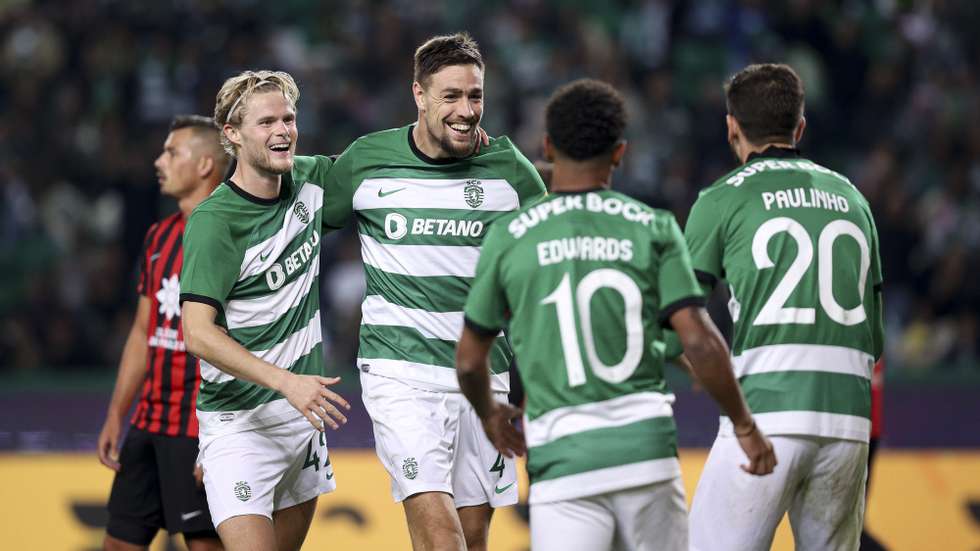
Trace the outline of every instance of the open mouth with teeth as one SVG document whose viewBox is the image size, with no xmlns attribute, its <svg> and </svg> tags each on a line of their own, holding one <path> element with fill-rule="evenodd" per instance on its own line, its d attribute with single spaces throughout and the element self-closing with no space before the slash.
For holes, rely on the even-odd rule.
<svg viewBox="0 0 980 551">
<path fill-rule="evenodd" d="M 289 153 L 290 148 L 291 144 L 289 143 L 281 143 L 279 144 L 274 144 L 269 146 L 270 150 L 276 153 Z"/>
<path fill-rule="evenodd" d="M 464 140 L 464 139 L 469 140 L 475 128 L 474 124 L 462 122 L 454 122 L 452 123 L 447 123 L 448 128 L 449 126 L 451 136 L 457 139 Z"/>
</svg>

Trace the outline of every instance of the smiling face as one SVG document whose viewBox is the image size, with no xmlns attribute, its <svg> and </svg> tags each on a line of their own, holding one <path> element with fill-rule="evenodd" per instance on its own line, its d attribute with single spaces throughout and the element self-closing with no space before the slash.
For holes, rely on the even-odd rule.
<svg viewBox="0 0 980 551">
<path fill-rule="evenodd" d="M 477 129 L 483 113 L 483 70 L 475 64 L 446 66 L 427 78 L 428 82 L 424 85 L 418 82 L 413 83 L 413 90 L 419 112 L 419 129 L 430 145 L 438 148 L 436 158 L 452 157 L 457 158 L 469 156 L 476 148 L 478 137 Z"/>
<path fill-rule="evenodd" d="M 239 127 L 228 123 L 224 127 L 225 136 L 237 147 L 237 154 L 239 162 L 245 163 L 262 173 L 270 175 L 279 175 L 287 173 L 292 169 L 298 135 L 295 106 L 291 104 L 279 89 L 256 92 L 249 97 L 244 112 L 244 116 Z"/>
</svg>

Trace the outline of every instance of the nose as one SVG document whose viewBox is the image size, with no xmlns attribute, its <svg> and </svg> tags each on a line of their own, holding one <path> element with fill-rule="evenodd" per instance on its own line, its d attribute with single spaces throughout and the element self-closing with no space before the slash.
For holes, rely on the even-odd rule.
<svg viewBox="0 0 980 551">
<path fill-rule="evenodd" d="M 289 132 L 287 123 L 284 120 L 280 119 L 277 124 L 275 129 L 277 133 L 282 134 L 288 134 Z"/>
<path fill-rule="evenodd" d="M 468 98 L 464 98 L 462 102 L 460 102 L 460 110 L 458 114 L 467 119 L 471 119 L 476 113 L 475 104 Z"/>
</svg>

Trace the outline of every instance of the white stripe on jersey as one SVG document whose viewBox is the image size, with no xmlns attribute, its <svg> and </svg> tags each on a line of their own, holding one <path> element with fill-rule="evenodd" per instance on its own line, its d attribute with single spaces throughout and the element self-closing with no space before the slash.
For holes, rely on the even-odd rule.
<svg viewBox="0 0 980 551">
<path fill-rule="evenodd" d="M 601 401 L 554 409 L 530 421 L 526 416 L 524 421 L 526 441 L 528 448 L 542 446 L 565 436 L 591 430 L 617 427 L 656 417 L 668 417 L 672 415 L 672 405 L 675 395 L 655 392 L 638 392 Z"/>
<path fill-rule="evenodd" d="M 368 235 L 360 234 L 362 256 L 364 263 L 382 271 L 394 274 L 422 277 L 431 276 L 439 276 L 474 277 L 477 263 L 480 253 L 480 247 L 466 246 L 414 245 L 383 244 Z"/>
<path fill-rule="evenodd" d="M 519 196 L 514 188 L 504 179 L 438 179 L 392 178 L 370 178 L 362 181 L 353 197 L 353 207 L 355 211 L 384 208 L 399 209 L 448 209 L 494 211 L 511 211 L 520 207 Z M 483 191 L 482 203 L 475 207 L 470 206 L 466 201 L 466 186 L 468 182 L 476 182 Z"/>
<path fill-rule="evenodd" d="M 390 303 L 383 297 L 379 295 L 367 295 L 362 304 L 362 325 L 399 326 L 413 328 L 426 338 L 438 339 L 452 341 L 459 341 L 463 326 L 463 312 L 448 312 L 440 313 L 430 312 L 422 309 L 410 308 Z"/>
<path fill-rule="evenodd" d="M 306 355 L 318 344 L 322 341 L 320 314 L 318 310 L 306 326 L 289 335 L 285 340 L 275 345 L 270 350 L 252 351 L 252 354 L 282 369 L 290 367 L 300 358 Z M 201 378 L 210 383 L 221 383 L 234 380 L 233 376 L 217 368 L 201 358 L 200 363 Z"/>
<path fill-rule="evenodd" d="M 566 500 L 605 493 L 671 479 L 678 477 L 681 473 L 679 460 L 675 457 L 670 457 L 592 470 L 548 480 L 531 483 L 528 503 L 535 504 Z M 603 453 L 600 449 L 593 453 Z"/>
<path fill-rule="evenodd" d="M 360 370 L 371 375 L 376 375 L 393 379 L 406 383 L 414 387 L 439 392 L 460 392 L 457 376 L 454 366 L 442 366 L 409 361 L 362 357 L 358 357 L 356 361 Z M 508 372 L 501 373 L 490 373 L 491 390 L 495 393 L 505 393 L 510 391 L 510 377 Z"/>
<path fill-rule="evenodd" d="M 249 299 L 236 299 L 228 301 L 225 310 L 228 328 L 232 330 L 242 328 L 259 326 L 273 323 L 278 321 L 286 314 L 288 310 L 300 304 L 310 291 L 319 273 L 319 253 L 308 261 L 306 271 L 298 278 L 274 292 L 260 297 Z"/>
<path fill-rule="evenodd" d="M 744 376 L 765 373 L 791 371 L 807 371 L 833 373 L 852 375 L 870 379 L 874 362 L 871 355 L 856 349 L 838 346 L 802 344 L 779 344 L 758 347 L 743 351 L 740 355 L 732 358 L 736 379 Z"/>
<path fill-rule="evenodd" d="M 240 270 L 239 281 L 265 272 L 273 265 L 295 237 L 306 229 L 307 225 L 314 220 L 316 212 L 321 209 L 323 201 L 323 189 L 309 183 L 304 183 L 295 201 L 285 213 L 282 226 L 277 233 L 263 241 L 248 248 L 245 253 Z M 293 211 L 296 202 L 303 202 L 311 214 L 307 223 L 303 223 Z"/>
<path fill-rule="evenodd" d="M 811 411 L 775 411 L 777 412 L 756 413 L 752 414 L 760 429 L 767 435 L 810 435 L 864 442 L 868 442 L 870 437 L 871 421 L 866 418 L 851 415 Z M 733 436 L 733 428 L 730 419 L 726 417 L 721 417 L 719 425 L 719 436 Z"/>
</svg>

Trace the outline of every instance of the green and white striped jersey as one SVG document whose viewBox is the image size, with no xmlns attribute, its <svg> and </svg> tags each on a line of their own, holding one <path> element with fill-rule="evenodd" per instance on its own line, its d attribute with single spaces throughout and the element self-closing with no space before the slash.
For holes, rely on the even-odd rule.
<svg viewBox="0 0 980 551">
<path fill-rule="evenodd" d="M 750 160 L 702 191 L 691 212 L 685 232 L 697 276 L 707 285 L 726 279 L 731 289 L 730 311 L 734 320 L 733 364 L 742 389 L 760 427 L 768 434 L 799 434 L 868 441 L 870 428 L 870 379 L 874 361 L 882 352 L 881 272 L 876 229 L 867 201 L 845 176 L 798 156 L 795 150 L 770 148 Z M 722 417 L 722 431 L 731 431 L 730 421 Z"/>
<path fill-rule="evenodd" d="M 663 326 L 677 309 L 704 303 L 680 229 L 670 213 L 651 208 L 616 191 L 600 190 L 582 193 L 561 193 L 545 198 L 495 223 L 487 236 L 465 312 L 467 326 L 485 335 L 508 326 L 526 396 L 525 419 L 531 504 L 601 494 L 672 478 L 680 474 L 672 409 L 673 396 L 668 390 L 662 373 L 664 358 Z"/>
<path fill-rule="evenodd" d="M 262 199 L 249 194 L 230 181 L 222 183 L 189 217 L 184 237 L 184 263 L 181 276 L 181 302 L 189 300 L 210 304 L 217 309 L 216 323 L 227 329 L 229 336 L 259 358 L 298 374 L 323 374 L 319 297 L 319 256 L 322 227 L 323 181 L 331 165 L 329 157 L 295 157 L 293 172 L 283 176 L 280 197 L 273 199 Z M 200 367 L 202 381 L 197 406 L 202 436 L 212 436 L 276 424 L 301 415 L 279 393 L 255 384 L 237 379 L 201 359 Z"/>
<path fill-rule="evenodd" d="M 362 305 L 358 366 L 365 372 L 398 379 L 419 388 L 459 392 L 455 369 L 455 347 L 463 327 L 463 306 L 473 278 L 483 238 L 492 221 L 545 192 L 543 183 L 531 163 L 505 138 L 496 139 L 471 158 L 439 160 L 428 158 L 413 145 L 410 126 L 369 134 L 355 141 L 336 161 L 327 178 L 324 224 L 341 228 L 355 213 L 367 283 L 366 296 Z M 513 353 L 502 334 L 492 351 L 493 390 L 509 390 L 508 367 Z"/>
</svg>

